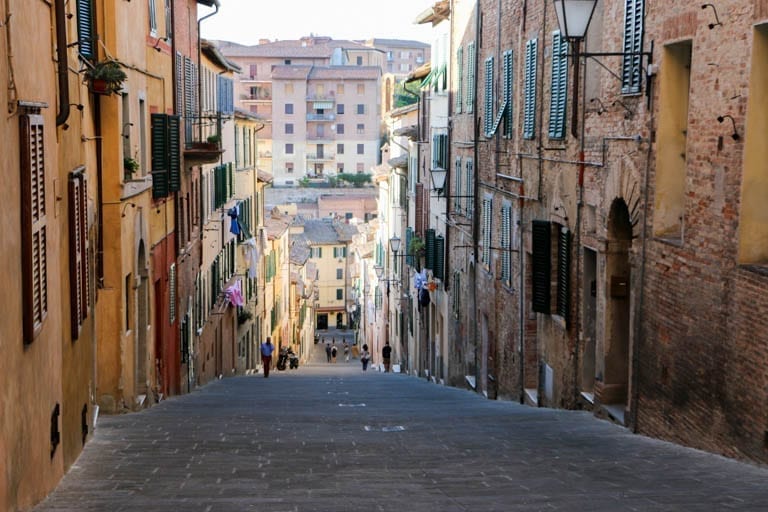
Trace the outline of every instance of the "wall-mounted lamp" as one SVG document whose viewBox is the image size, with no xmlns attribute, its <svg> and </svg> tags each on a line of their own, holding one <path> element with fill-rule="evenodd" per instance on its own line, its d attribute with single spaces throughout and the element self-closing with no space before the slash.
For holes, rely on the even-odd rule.
<svg viewBox="0 0 768 512">
<path fill-rule="evenodd" d="M 136 204 L 131 202 L 128 202 L 124 204 L 121 211 L 121 217 L 125 217 L 126 215 L 126 210 L 128 206 L 131 206 L 132 208 L 136 208 L 137 205 Z"/>
<path fill-rule="evenodd" d="M 82 112 L 84 110 L 84 106 L 83 104 L 75 103 L 70 103 L 69 106 L 74 106 L 77 110 Z"/>
<path fill-rule="evenodd" d="M 596 112 L 598 116 L 602 115 L 606 110 L 605 106 L 599 98 L 593 98 L 588 101 L 591 103 L 595 103 L 595 101 L 598 105 Z"/>
<path fill-rule="evenodd" d="M 710 23 L 709 22 L 708 27 L 711 31 L 715 26 L 719 26 L 723 24 L 719 20 L 718 14 L 714 5 L 710 3 L 706 3 L 701 6 L 702 9 L 707 9 L 705 8 L 710 7 L 712 9 L 715 19 L 716 23 Z"/>
<path fill-rule="evenodd" d="M 433 189 L 438 192 L 438 196 L 442 195 L 444 189 L 447 176 L 447 169 L 438 168 L 434 168 L 430 170 Z"/>
<path fill-rule="evenodd" d="M 728 119 L 732 122 L 733 133 L 731 134 L 731 138 L 735 141 L 739 141 L 741 137 L 738 133 L 736 128 L 735 121 L 732 116 L 728 115 L 717 116 L 717 122 L 722 123 L 726 120 L 724 119 Z"/>
<path fill-rule="evenodd" d="M 619 100 L 617 100 L 612 103 L 612 107 L 618 104 L 625 110 L 624 118 L 627 119 L 631 118 L 634 114 L 634 113 L 626 104 Z"/>
<path fill-rule="evenodd" d="M 153 47 L 153 49 L 157 51 L 158 52 L 162 51 L 162 48 L 159 47 L 160 42 L 166 42 L 168 39 L 168 37 L 162 37 L 157 39 Z"/>
<path fill-rule="evenodd" d="M 125 131 L 126 131 L 126 127 L 130 127 L 134 126 L 134 123 L 130 122 L 126 123 L 125 122 L 122 128 L 123 133 L 123 137 L 127 139 L 130 137 L 130 132 L 126 134 Z"/>
<path fill-rule="evenodd" d="M 573 101 L 577 101 L 579 96 L 580 80 L 580 58 L 608 57 L 637 58 L 639 67 L 648 70 L 652 61 L 652 53 L 653 43 L 651 43 L 651 51 L 625 52 L 581 52 L 580 46 L 586 35 L 598 0 L 553 0 L 561 35 L 573 45 L 574 80 L 572 86 Z M 573 107 L 572 112 L 571 135 L 578 138 L 578 108 Z M 647 58 L 647 66 L 642 66 L 642 57 Z"/>
</svg>

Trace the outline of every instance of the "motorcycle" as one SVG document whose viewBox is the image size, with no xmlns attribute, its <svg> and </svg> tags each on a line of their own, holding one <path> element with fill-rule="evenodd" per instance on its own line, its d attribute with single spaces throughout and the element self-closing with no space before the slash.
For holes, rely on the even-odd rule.
<svg viewBox="0 0 768 512">
<path fill-rule="evenodd" d="M 293 351 L 289 349 L 288 352 L 289 368 L 292 369 L 298 369 L 299 365 L 299 358 Z"/>
<path fill-rule="evenodd" d="M 293 352 L 291 348 L 287 347 L 283 347 L 280 351 L 276 365 L 277 370 L 282 371 L 288 367 L 291 369 L 297 369 L 299 365 L 299 359 L 297 355 Z"/>
</svg>

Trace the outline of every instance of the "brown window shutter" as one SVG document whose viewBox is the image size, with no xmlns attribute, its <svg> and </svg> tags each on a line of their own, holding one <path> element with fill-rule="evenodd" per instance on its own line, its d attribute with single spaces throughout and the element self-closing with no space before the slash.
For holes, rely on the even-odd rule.
<svg viewBox="0 0 768 512">
<path fill-rule="evenodd" d="M 551 223 L 547 221 L 533 220 L 532 225 L 532 306 L 533 311 L 547 314 L 551 313 L 550 307 L 551 280 Z"/>
<path fill-rule="evenodd" d="M 424 216 L 424 195 L 423 193 L 424 187 L 422 183 L 416 183 L 415 206 L 415 232 L 419 237 L 423 238 L 424 234 L 424 224 L 423 220 Z"/>
<path fill-rule="evenodd" d="M 44 134 L 44 118 L 40 114 L 20 115 L 20 154 L 22 238 L 22 294 L 24 310 L 23 317 L 24 343 L 31 343 L 39 333 L 47 314 L 47 221 L 46 216 Z"/>
<path fill-rule="evenodd" d="M 70 284 L 71 337 L 74 341 L 79 338 L 80 327 L 88 314 L 89 298 L 87 254 L 87 184 L 85 175 L 81 173 L 71 174 L 69 181 L 69 220 L 70 260 L 69 264 Z"/>
</svg>

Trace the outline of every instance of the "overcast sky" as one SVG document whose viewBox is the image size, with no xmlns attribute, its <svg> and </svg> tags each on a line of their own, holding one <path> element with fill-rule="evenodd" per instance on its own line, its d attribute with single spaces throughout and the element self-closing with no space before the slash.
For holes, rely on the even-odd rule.
<svg viewBox="0 0 768 512">
<path fill-rule="evenodd" d="M 436 0 L 386 0 L 382 2 L 366 0 L 220 0 L 221 6 L 218 13 L 202 22 L 201 27 L 202 36 L 208 39 L 226 40 L 244 44 L 257 44 L 259 39 L 295 39 L 312 34 L 331 37 L 335 39 L 367 39 L 373 37 L 380 38 L 417 40 L 429 43 L 431 24 L 417 25 L 412 22 L 423 11 L 434 4 Z M 213 11 L 199 4 L 199 12 L 201 16 Z"/>
</svg>

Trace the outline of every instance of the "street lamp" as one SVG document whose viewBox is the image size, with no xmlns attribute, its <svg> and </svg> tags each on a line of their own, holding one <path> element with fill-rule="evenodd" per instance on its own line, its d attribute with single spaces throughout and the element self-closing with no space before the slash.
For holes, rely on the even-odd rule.
<svg viewBox="0 0 768 512">
<path fill-rule="evenodd" d="M 396 256 L 399 251 L 401 246 L 401 239 L 397 236 L 393 236 L 390 240 L 390 246 L 391 250 L 395 253 Z"/>
<path fill-rule="evenodd" d="M 432 168 L 430 170 L 433 187 L 433 190 L 437 191 L 439 196 L 443 194 L 444 189 L 447 176 L 447 169 L 441 168 Z"/>
<path fill-rule="evenodd" d="M 624 58 L 631 57 L 647 57 L 649 67 L 652 61 L 653 42 L 651 42 L 651 51 L 647 52 L 642 51 L 634 52 L 580 52 L 580 46 L 586 35 L 598 0 L 553 0 L 561 36 L 573 44 L 574 79 L 572 86 L 573 102 L 577 101 L 580 84 L 580 58 L 612 57 L 619 56 Z M 578 137 L 578 110 L 574 104 L 572 111 L 571 133 L 574 137 Z M 646 67 L 646 82 L 649 71 Z"/>
</svg>

